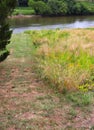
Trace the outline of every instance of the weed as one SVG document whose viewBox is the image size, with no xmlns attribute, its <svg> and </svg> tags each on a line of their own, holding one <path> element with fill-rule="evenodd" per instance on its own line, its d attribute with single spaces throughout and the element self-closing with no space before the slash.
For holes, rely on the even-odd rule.
<svg viewBox="0 0 94 130">
<path fill-rule="evenodd" d="M 72 117 L 70 118 L 75 118 L 77 114 L 75 110 L 72 108 L 70 108 L 68 114 Z"/>
</svg>

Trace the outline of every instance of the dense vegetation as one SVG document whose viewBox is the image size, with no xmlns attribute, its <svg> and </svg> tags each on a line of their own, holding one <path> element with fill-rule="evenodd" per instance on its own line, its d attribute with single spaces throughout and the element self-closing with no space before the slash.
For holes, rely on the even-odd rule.
<svg viewBox="0 0 94 130">
<path fill-rule="evenodd" d="M 67 90 L 73 90 L 80 89 L 84 91 L 90 90 L 94 89 L 94 44 L 93 46 L 94 38 L 94 28 L 93 30 L 89 30 L 83 29 L 85 30 L 78 29 L 74 30 L 63 30 L 65 31 L 59 30 L 55 31 L 51 30 L 45 31 L 46 30 L 40 31 L 27 31 L 28 35 L 29 34 L 36 49 L 35 50 L 37 62 L 36 67 L 37 65 L 39 75 L 51 85 L 58 89 L 60 92 L 64 92 Z"/>
<path fill-rule="evenodd" d="M 8 17 L 12 12 L 16 4 L 16 0 L 2 0 L 4 1 L 0 0 L 0 63 L 2 61 L 8 56 L 9 52 L 6 48 L 6 45 L 9 44 L 12 31 L 10 30 L 8 22 Z"/>
<path fill-rule="evenodd" d="M 94 14 L 94 2 L 92 1 L 93 2 L 89 2 L 83 1 L 85 2 L 80 1 L 70 0 L 29 0 L 29 6 L 30 6 L 34 9 L 36 14 L 47 15 L 56 16 L 60 15 L 58 16 L 62 15 L 60 16 L 65 15 L 81 15 L 86 14 L 84 15 L 89 14 Z"/>
<path fill-rule="evenodd" d="M 71 15 L 89 15 L 87 14 L 93 15 L 94 13 L 94 0 L 18 0 L 18 4 L 16 5 L 20 6 L 16 8 L 14 12 L 14 15 L 22 14 L 24 15 L 28 15 L 37 14 L 47 16 L 45 15 L 52 16 L 56 16 Z"/>
</svg>

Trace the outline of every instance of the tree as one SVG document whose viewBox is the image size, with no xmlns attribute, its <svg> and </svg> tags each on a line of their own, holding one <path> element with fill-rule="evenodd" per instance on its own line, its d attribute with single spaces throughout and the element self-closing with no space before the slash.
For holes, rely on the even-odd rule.
<svg viewBox="0 0 94 130">
<path fill-rule="evenodd" d="M 6 45 L 10 43 L 11 33 L 12 35 L 12 30 L 10 30 L 10 27 L 8 21 L 8 16 L 12 14 L 10 13 L 12 13 L 14 8 L 15 8 L 16 2 L 16 0 L 0 0 L 0 62 L 7 58 L 8 54 L 9 56 L 9 51 L 7 50 Z"/>
</svg>

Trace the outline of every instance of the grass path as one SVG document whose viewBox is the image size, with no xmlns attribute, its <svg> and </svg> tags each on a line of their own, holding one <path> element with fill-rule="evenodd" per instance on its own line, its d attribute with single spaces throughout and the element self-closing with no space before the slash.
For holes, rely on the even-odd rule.
<svg viewBox="0 0 94 130">
<path fill-rule="evenodd" d="M 94 129 L 94 102 L 92 105 L 88 106 L 79 107 L 75 102 L 73 103 L 69 101 L 69 96 L 71 97 L 71 95 L 63 95 L 62 95 L 52 91 L 54 90 L 52 89 L 46 85 L 38 78 L 37 77 L 33 70 L 33 64 L 32 60 L 29 56 L 30 52 L 30 46 L 28 42 L 28 37 L 26 40 L 26 36 L 24 36 L 22 40 L 19 34 L 15 39 L 13 38 L 12 42 L 16 44 L 10 44 L 10 48 L 12 55 L 9 56 L 4 62 L 0 63 L 0 130 L 89 130 L 90 128 Z M 23 54 L 21 49 L 25 50 L 27 52 Z M 23 39 L 24 44 L 21 43 L 21 39 L 22 41 Z M 19 47 L 17 42 L 17 41 L 19 42 Z"/>
</svg>

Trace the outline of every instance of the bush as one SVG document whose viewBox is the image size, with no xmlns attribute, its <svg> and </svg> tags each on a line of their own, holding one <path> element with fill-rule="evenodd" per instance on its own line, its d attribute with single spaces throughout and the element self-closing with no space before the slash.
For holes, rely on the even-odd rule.
<svg viewBox="0 0 94 130">
<path fill-rule="evenodd" d="M 82 14 L 94 14 L 94 3 L 92 2 L 84 2 L 80 3 L 82 4 Z"/>
<path fill-rule="evenodd" d="M 51 10 L 51 14 L 49 15 L 63 15 L 67 14 L 68 6 L 67 8 L 67 3 L 63 1 L 53 0 L 49 0 L 48 2 L 48 6 L 49 6 Z"/>
<path fill-rule="evenodd" d="M 44 15 L 45 14 L 46 15 L 50 14 L 50 9 L 47 4 L 42 1 L 33 2 L 35 1 L 29 1 L 29 6 L 31 6 L 35 11 L 35 13 L 39 15 L 39 14 Z"/>
<path fill-rule="evenodd" d="M 83 8 L 81 3 L 80 2 L 76 2 L 76 5 L 75 3 L 74 8 L 75 14 L 79 14 L 77 15 L 82 14 Z"/>
<path fill-rule="evenodd" d="M 61 2 L 61 5 L 59 9 L 59 13 L 62 15 L 66 15 L 68 12 L 68 6 L 66 2 Z"/>
</svg>

